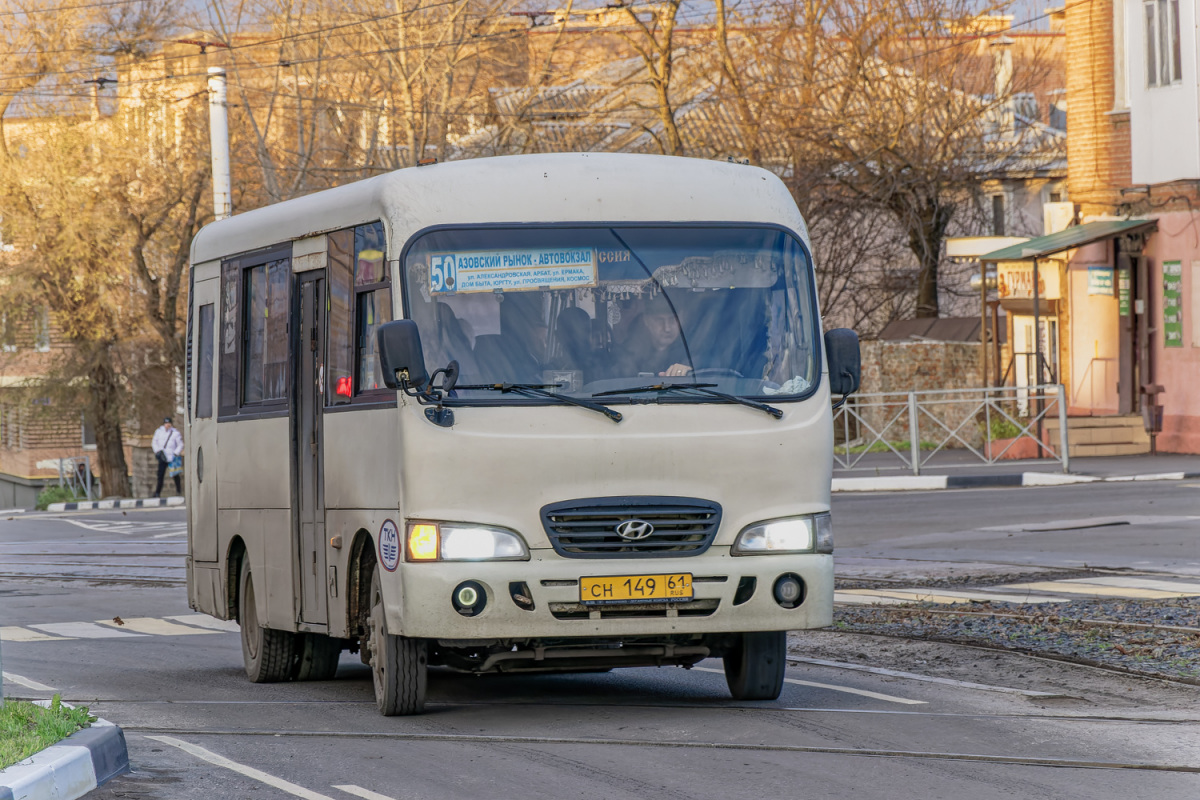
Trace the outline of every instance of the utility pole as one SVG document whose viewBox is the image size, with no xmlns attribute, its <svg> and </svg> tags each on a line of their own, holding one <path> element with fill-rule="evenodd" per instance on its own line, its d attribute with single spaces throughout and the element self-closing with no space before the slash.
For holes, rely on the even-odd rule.
<svg viewBox="0 0 1200 800">
<path fill-rule="evenodd" d="M 232 206 L 226 73 L 223 67 L 208 67 L 211 157 L 212 162 L 214 214 L 217 220 L 229 217 L 232 213 Z"/>
</svg>

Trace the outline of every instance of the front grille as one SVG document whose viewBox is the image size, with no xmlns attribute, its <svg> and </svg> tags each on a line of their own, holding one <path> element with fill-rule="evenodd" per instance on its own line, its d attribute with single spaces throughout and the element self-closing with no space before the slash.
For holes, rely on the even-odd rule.
<svg viewBox="0 0 1200 800">
<path fill-rule="evenodd" d="M 628 497 L 594 498 L 549 504 L 541 509 L 542 521 L 550 542 L 558 554 L 570 558 L 613 558 L 676 557 L 699 555 L 709 548 L 718 530 L 721 517 L 721 507 L 715 503 L 694 498 L 632 496 Z M 649 522 L 654 530 L 647 538 L 632 542 L 616 534 L 616 527 L 629 519 Z"/>
</svg>

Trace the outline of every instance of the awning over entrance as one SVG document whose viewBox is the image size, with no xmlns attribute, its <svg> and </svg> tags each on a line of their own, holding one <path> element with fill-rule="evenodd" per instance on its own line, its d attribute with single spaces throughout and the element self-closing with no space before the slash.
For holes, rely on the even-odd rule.
<svg viewBox="0 0 1200 800">
<path fill-rule="evenodd" d="M 1070 227 L 1058 232 L 999 249 L 980 256 L 979 260 L 983 262 L 1018 261 L 1040 258 L 1102 240 L 1143 229 L 1156 228 L 1157 220 L 1103 220 Z"/>
</svg>

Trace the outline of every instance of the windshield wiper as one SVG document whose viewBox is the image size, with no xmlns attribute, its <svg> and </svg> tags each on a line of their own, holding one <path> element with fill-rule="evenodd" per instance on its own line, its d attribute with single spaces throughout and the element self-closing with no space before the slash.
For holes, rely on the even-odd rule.
<svg viewBox="0 0 1200 800">
<path fill-rule="evenodd" d="M 455 390 L 485 390 L 519 394 L 529 397 L 538 397 L 556 400 L 562 403 L 582 407 L 603 414 L 613 421 L 619 423 L 624 418 L 622 414 L 601 404 L 563 394 L 558 394 L 546 390 L 553 388 L 561 388 L 560 384 L 532 384 L 510 383 L 496 383 L 494 384 L 466 385 L 456 385 Z"/>
<path fill-rule="evenodd" d="M 779 420 L 783 416 L 783 412 L 778 408 L 756 401 L 718 391 L 714 391 L 710 388 L 719 384 L 709 383 L 699 383 L 681 384 L 662 384 L 599 392 L 592 395 L 594 397 L 653 392 L 664 392 L 682 390 L 690 390 L 728 402 L 743 405 L 760 410 Z"/>
</svg>

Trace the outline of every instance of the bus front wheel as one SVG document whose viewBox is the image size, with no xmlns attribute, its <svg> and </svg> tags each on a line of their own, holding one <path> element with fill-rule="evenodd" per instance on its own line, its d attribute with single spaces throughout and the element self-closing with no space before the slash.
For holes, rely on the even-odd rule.
<svg viewBox="0 0 1200 800">
<path fill-rule="evenodd" d="M 786 632 L 781 631 L 742 633 L 737 638 L 737 643 L 723 655 L 724 669 L 730 693 L 735 700 L 773 700 L 779 697 L 782 688 L 786 663 Z"/>
<path fill-rule="evenodd" d="M 383 716 L 411 715 L 421 713 L 424 706 L 427 681 L 427 643 L 423 640 L 388 634 L 378 571 L 377 567 L 372 576 L 368 625 L 371 667 L 377 704 Z"/>
<path fill-rule="evenodd" d="M 291 679 L 296 653 L 296 634 L 263 627 L 258 619 L 255 598 L 255 585 L 251 573 L 248 559 L 243 559 L 239 578 L 239 621 L 245 670 L 250 680 L 257 683 L 285 681 Z"/>
</svg>

